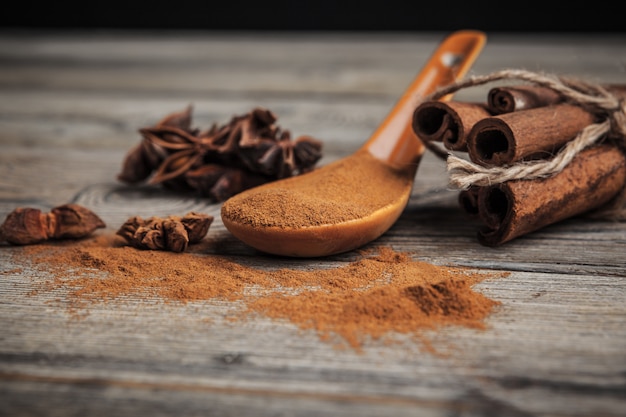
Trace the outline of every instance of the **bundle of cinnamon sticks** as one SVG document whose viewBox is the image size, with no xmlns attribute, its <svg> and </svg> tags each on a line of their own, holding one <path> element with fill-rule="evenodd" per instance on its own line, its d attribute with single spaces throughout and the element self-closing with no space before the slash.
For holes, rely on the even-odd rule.
<svg viewBox="0 0 626 417">
<path fill-rule="evenodd" d="M 438 141 L 447 151 L 462 152 L 472 163 L 485 167 L 509 167 L 543 159 L 550 159 L 585 128 L 598 122 L 598 115 L 589 109 L 572 103 L 555 90 L 545 86 L 524 84 L 493 87 L 489 90 L 485 102 L 472 102 L 428 100 L 422 103 L 414 110 L 413 131 L 427 146 Z M 459 191 L 459 204 L 463 210 L 480 220 L 484 224 L 478 233 L 478 241 L 485 246 L 496 246 L 564 219 L 605 207 L 623 193 L 626 186 L 626 157 L 622 148 L 609 140 L 585 148 L 576 154 L 572 160 L 555 175 L 531 179 L 519 178 L 487 185 L 471 185 Z M 605 89 L 620 99 L 626 99 L 626 85 L 607 85 Z"/>
</svg>

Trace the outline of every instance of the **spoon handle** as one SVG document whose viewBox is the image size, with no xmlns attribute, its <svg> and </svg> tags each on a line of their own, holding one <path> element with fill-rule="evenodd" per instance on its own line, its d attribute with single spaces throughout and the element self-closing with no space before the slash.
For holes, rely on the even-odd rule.
<svg viewBox="0 0 626 417">
<path fill-rule="evenodd" d="M 486 36 L 483 32 L 471 30 L 460 30 L 452 33 L 445 38 L 431 56 L 421 71 L 412 82 L 387 116 L 368 140 L 363 146 L 375 157 L 394 165 L 417 164 L 425 150 L 425 146 L 412 130 L 412 114 L 422 98 L 434 92 L 439 88 L 447 85 L 460 79 L 467 73 L 486 43 Z M 441 99 L 447 101 L 452 97 L 448 96 Z"/>
</svg>

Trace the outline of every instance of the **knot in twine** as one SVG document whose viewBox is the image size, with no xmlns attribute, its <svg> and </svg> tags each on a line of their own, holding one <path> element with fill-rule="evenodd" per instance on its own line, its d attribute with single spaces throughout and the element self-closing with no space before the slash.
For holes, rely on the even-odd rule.
<svg viewBox="0 0 626 417">
<path fill-rule="evenodd" d="M 512 180 L 544 178 L 553 176 L 565 168 L 578 153 L 602 139 L 613 140 L 622 150 L 626 150 L 626 100 L 617 98 L 603 87 L 599 85 L 569 78 L 521 70 L 508 69 L 481 76 L 474 76 L 449 85 L 428 96 L 425 100 L 436 100 L 462 89 L 505 79 L 518 79 L 553 89 L 564 97 L 566 102 L 580 106 L 595 115 L 599 122 L 586 126 L 576 137 L 571 140 L 551 159 L 518 162 L 507 166 L 485 167 L 458 157 L 450 153 L 446 155 L 432 144 L 427 144 L 428 148 L 447 160 L 450 186 L 457 189 L 468 189 L 471 185 L 486 186 Z"/>
</svg>

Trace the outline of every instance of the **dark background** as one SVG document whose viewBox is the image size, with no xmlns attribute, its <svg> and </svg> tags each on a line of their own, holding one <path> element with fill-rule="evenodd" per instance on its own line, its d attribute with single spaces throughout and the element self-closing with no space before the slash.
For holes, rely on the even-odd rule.
<svg viewBox="0 0 626 417">
<path fill-rule="evenodd" d="M 4 5 L 0 18 L 0 27 L 20 29 L 42 28 L 51 29 L 185 29 L 195 30 L 318 31 L 324 30 L 341 31 L 447 31 L 462 29 L 475 29 L 487 31 L 526 32 L 625 32 L 626 18 L 607 2 L 597 3 L 548 0 L 515 0 L 485 1 L 477 0 L 383 1 L 289 1 L 285 0 L 233 1 L 146 0 L 136 1 L 57 1 L 35 2 L 17 0 Z"/>
</svg>

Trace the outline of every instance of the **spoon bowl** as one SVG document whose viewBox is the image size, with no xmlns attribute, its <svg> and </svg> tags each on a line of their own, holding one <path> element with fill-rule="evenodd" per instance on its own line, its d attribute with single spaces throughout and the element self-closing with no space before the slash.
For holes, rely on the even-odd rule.
<svg viewBox="0 0 626 417">
<path fill-rule="evenodd" d="M 457 31 L 448 36 L 439 46 L 389 114 L 365 144 L 352 155 L 328 164 L 308 173 L 265 184 L 242 192 L 225 201 L 221 210 L 221 217 L 226 228 L 237 238 L 260 251 L 277 255 L 296 257 L 321 257 L 344 252 L 358 248 L 378 238 L 394 224 L 405 209 L 410 197 L 415 176 L 425 147 L 412 131 L 411 122 L 413 112 L 422 98 L 464 76 L 475 60 L 486 42 L 485 34 L 478 31 Z"/>
</svg>

